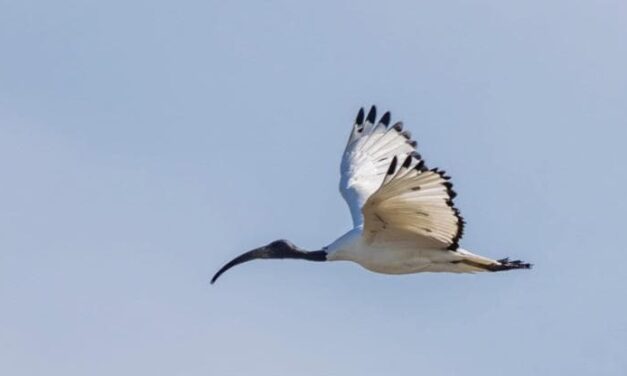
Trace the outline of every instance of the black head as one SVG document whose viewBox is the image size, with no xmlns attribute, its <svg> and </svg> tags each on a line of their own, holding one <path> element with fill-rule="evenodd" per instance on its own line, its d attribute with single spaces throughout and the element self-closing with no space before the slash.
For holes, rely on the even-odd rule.
<svg viewBox="0 0 627 376">
<path fill-rule="evenodd" d="M 295 250 L 299 250 L 299 248 L 293 244 L 293 243 L 288 240 L 284 239 L 280 239 L 272 242 L 265 246 L 265 248 L 273 250 L 277 252 L 287 252 Z"/>
</svg>

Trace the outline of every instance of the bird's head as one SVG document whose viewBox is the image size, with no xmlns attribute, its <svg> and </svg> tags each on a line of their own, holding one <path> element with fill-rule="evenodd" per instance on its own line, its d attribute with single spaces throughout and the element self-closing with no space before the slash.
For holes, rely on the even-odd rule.
<svg viewBox="0 0 627 376">
<path fill-rule="evenodd" d="M 285 254 L 283 253 L 294 251 L 300 249 L 288 240 L 284 239 L 279 239 L 267 244 L 264 248 L 271 251 L 276 254 Z"/>
</svg>

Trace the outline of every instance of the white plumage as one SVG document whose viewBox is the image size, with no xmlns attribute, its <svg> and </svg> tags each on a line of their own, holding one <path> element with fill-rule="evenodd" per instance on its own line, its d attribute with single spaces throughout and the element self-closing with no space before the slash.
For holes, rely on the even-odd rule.
<svg viewBox="0 0 627 376">
<path fill-rule="evenodd" d="M 477 255 L 460 248 L 458 243 L 463 233 L 464 221 L 453 204 L 454 192 L 448 176 L 442 171 L 427 168 L 421 156 L 415 150 L 416 144 L 400 122 L 390 126 L 391 115 L 388 111 L 376 122 L 376 109 L 373 105 L 366 116 L 362 107 L 358 114 L 341 161 L 340 191 L 347 203 L 353 220 L 353 228 L 328 246 L 319 251 L 308 252 L 285 240 L 279 240 L 240 255 L 225 265 L 212 279 L 212 283 L 224 272 L 235 265 L 255 259 L 266 258 L 290 258 L 314 261 L 352 261 L 371 271 L 389 274 L 401 274 L 423 272 L 444 272 L 467 273 L 516 269 L 529 269 L 531 265 L 520 261 L 496 260 Z"/>
</svg>

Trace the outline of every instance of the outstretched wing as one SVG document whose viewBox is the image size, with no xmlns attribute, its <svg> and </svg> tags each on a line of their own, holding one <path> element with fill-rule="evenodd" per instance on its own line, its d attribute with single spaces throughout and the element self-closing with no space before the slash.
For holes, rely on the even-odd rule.
<svg viewBox="0 0 627 376">
<path fill-rule="evenodd" d="M 355 227 L 363 224 L 362 208 L 367 200 L 381 185 L 391 161 L 394 157 L 403 158 L 412 154 L 416 160 L 421 160 L 420 155 L 415 152 L 416 142 L 412 140 L 409 132 L 404 132 L 402 123 L 398 122 L 390 126 L 391 114 L 387 111 L 376 123 L 376 107 L 372 106 L 366 117 L 362 107 L 357 116 L 344 153 L 342 158 L 341 167 L 340 192 L 348 204 Z"/>
<path fill-rule="evenodd" d="M 444 171 L 433 169 L 429 170 L 425 168 L 423 162 L 409 156 L 404 159 L 403 164 L 397 169 L 398 160 L 395 156 L 391 162 L 381 185 L 368 199 L 363 208 L 363 213 L 365 220 L 363 235 L 367 242 L 403 241 L 412 243 L 417 247 L 424 248 L 456 250 L 463 231 L 464 221 L 455 207 L 452 200 L 456 195 L 449 180 Z"/>
</svg>

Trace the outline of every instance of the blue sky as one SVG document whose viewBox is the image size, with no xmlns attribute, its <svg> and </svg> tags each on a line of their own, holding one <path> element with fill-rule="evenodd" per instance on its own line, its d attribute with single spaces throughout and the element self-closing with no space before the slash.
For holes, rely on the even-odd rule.
<svg viewBox="0 0 627 376">
<path fill-rule="evenodd" d="M 0 1 L 0 369 L 2 375 L 376 375 L 413 374 L 436 375 L 624 375 L 627 370 L 625 211 L 627 112 L 627 5 L 621 1 L 502 1 L 376 2 L 60 1 L 23 1 Z M 459 194 L 456 202 L 468 223 L 462 246 L 488 256 L 521 258 L 537 265 L 533 271 L 477 275 L 376 275 L 350 263 L 260 262 L 239 266 L 211 287 L 208 279 L 228 258 L 282 236 L 312 250 L 327 244 L 349 228 L 349 213 L 337 190 L 340 155 L 357 109 L 374 103 L 410 128 L 428 164 L 448 170 Z"/>
</svg>

